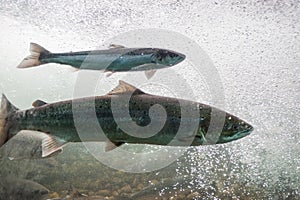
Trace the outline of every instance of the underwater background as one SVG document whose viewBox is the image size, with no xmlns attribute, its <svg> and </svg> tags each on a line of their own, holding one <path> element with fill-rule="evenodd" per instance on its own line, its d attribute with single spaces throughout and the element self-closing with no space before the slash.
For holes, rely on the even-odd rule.
<svg viewBox="0 0 300 200">
<path fill-rule="evenodd" d="M 10 151 L 26 151 L 22 148 L 30 148 L 30 144 L 0 149 L 0 199 L 59 199 L 68 198 L 74 189 L 90 197 L 76 196 L 72 198 L 93 199 L 300 199 L 300 76 L 300 46 L 299 42 L 300 18 L 299 0 L 224 1 L 184 1 L 180 0 L 152 1 L 115 1 L 55 0 L 51 1 L 23 0 L 2 0 L 0 6 L 0 70 L 0 92 L 5 94 L 13 104 L 22 109 L 31 108 L 31 103 L 37 99 L 52 102 L 74 98 L 74 91 L 79 72 L 75 72 L 68 66 L 50 64 L 23 70 L 15 68 L 27 54 L 30 42 L 35 42 L 54 52 L 66 52 L 107 48 L 106 43 L 118 35 L 134 30 L 160 29 L 179 33 L 193 40 L 206 52 L 217 71 L 223 86 L 221 97 L 224 103 L 220 108 L 245 120 L 255 127 L 253 133 L 245 138 L 226 144 L 182 148 L 182 156 L 166 167 L 143 173 L 133 173 L 114 169 L 100 162 L 87 149 L 84 144 L 68 144 L 59 156 L 43 159 L 9 159 Z M 177 76 L 164 69 L 158 71 L 152 81 L 166 85 L 174 84 L 177 91 L 163 90 L 156 84 L 140 84 L 140 88 L 152 94 L 178 97 L 212 105 L 216 105 L 211 93 L 205 84 L 205 78 L 195 76 L 187 62 L 172 67 Z M 84 95 L 104 95 L 118 84 L 119 78 L 132 83 L 136 80 L 142 80 L 143 72 L 113 74 L 110 78 L 98 72 L 87 73 L 99 73 L 100 79 L 92 92 Z M 41 184 L 49 190 L 47 197 L 33 196 L 27 197 L 25 192 L 21 198 L 16 185 L 7 179 L 25 179 Z M 125 145 L 125 149 L 132 151 L 155 151 L 166 147 L 139 145 Z M 183 85 L 176 85 L 179 76 L 186 81 L 193 91 L 193 100 Z M 140 160 L 132 161 L 133 165 L 138 164 L 142 166 L 149 162 L 147 157 Z M 172 154 L 173 148 L 166 148 L 166 152 Z M 164 160 L 165 153 L 157 159 Z"/>
</svg>

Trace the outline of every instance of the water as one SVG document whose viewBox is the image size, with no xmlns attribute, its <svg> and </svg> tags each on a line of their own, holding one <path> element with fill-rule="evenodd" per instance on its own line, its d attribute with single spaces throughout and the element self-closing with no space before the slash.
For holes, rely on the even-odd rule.
<svg viewBox="0 0 300 200">
<path fill-rule="evenodd" d="M 114 37 L 131 30 L 153 28 L 175 31 L 193 40 L 205 51 L 212 61 L 221 79 L 225 99 L 220 108 L 236 115 L 254 125 L 255 130 L 249 137 L 227 144 L 188 148 L 181 157 L 167 167 L 150 172 L 135 174 L 113 169 L 103 164 L 90 154 L 83 144 L 70 144 L 65 147 L 63 153 L 54 158 L 39 160 L 1 160 L 1 179 L 10 176 L 37 182 L 50 190 L 48 198 L 65 197 L 72 186 L 80 192 L 90 196 L 107 197 L 114 199 L 128 198 L 135 199 L 228 199 L 299 199 L 300 177 L 299 96 L 300 81 L 299 54 L 299 1 L 259 1 L 255 2 L 237 1 L 226 3 L 219 1 L 204 1 L 200 3 L 191 1 L 176 1 L 170 0 L 162 2 L 144 1 L 140 3 L 133 1 L 65 1 L 5 1 L 1 2 L 0 78 L 0 91 L 6 94 L 15 105 L 22 109 L 28 108 L 34 100 L 39 99 L 50 102 L 73 98 L 78 72 L 71 72 L 70 67 L 51 64 L 35 68 L 23 70 L 15 68 L 28 53 L 29 42 L 35 42 L 41 44 L 54 52 L 75 51 L 106 47 L 104 43 Z M 153 81 L 175 85 L 176 90 L 161 89 L 158 85 L 140 84 L 143 89 L 152 94 L 171 96 L 181 94 L 180 98 L 192 98 L 184 94 L 185 88 L 176 84 L 177 78 L 182 77 L 192 88 L 194 95 L 192 100 L 217 105 L 205 83 L 205 77 L 196 77 L 188 62 L 172 68 L 178 76 L 174 76 L 167 70 L 159 71 Z M 92 94 L 103 95 L 116 86 L 118 80 L 123 78 L 124 74 L 115 74 L 109 78 L 103 77 Z M 128 145 L 123 148 L 144 151 L 156 151 L 158 147 L 132 146 Z M 149 164 L 147 156 L 141 160 L 133 160 L 131 164 Z M 125 76 L 131 83 L 143 73 L 135 73 L 133 77 Z M 174 149 L 170 148 L 165 152 L 172 154 Z M 165 160 L 164 156 L 157 159 Z"/>
</svg>

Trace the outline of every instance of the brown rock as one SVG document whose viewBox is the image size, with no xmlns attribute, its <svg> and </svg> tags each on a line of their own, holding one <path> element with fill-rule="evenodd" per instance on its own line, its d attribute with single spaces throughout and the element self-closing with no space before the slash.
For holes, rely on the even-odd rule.
<svg viewBox="0 0 300 200">
<path fill-rule="evenodd" d="M 105 200 L 114 200 L 116 199 L 112 196 L 110 197 L 105 197 Z"/>
<path fill-rule="evenodd" d="M 89 195 L 87 196 L 93 196 L 94 194 L 94 192 L 93 191 L 89 191 L 87 194 Z M 71 196 L 72 196 L 72 195 L 71 194 Z"/>
<path fill-rule="evenodd" d="M 131 193 L 132 191 L 132 187 L 131 189 L 130 185 L 127 185 L 121 188 L 121 192 L 127 193 Z"/>
<path fill-rule="evenodd" d="M 108 190 L 99 190 L 97 193 L 100 195 L 105 196 L 109 196 L 111 192 Z"/>
<path fill-rule="evenodd" d="M 59 198 L 59 194 L 56 192 L 54 192 L 50 194 L 49 193 L 48 198 L 52 198 L 50 199 L 54 198 L 52 199 Z"/>
<path fill-rule="evenodd" d="M 134 178 L 132 185 L 135 186 L 137 185 L 137 180 L 138 179 Z"/>
<path fill-rule="evenodd" d="M 116 197 L 117 196 L 120 194 L 116 191 L 113 191 L 112 195 Z"/>
<path fill-rule="evenodd" d="M 151 179 L 151 184 L 154 185 L 158 184 L 160 182 L 155 179 L 153 179 L 152 181 Z"/>
<path fill-rule="evenodd" d="M 200 196 L 198 192 L 194 192 L 190 194 L 187 196 L 187 199 L 190 199 L 199 198 Z"/>
<path fill-rule="evenodd" d="M 122 179 L 121 181 L 121 178 L 117 177 L 114 177 L 113 180 L 114 183 L 121 183 Z"/>
<path fill-rule="evenodd" d="M 137 186 L 138 191 L 139 190 L 142 190 L 144 187 L 145 186 L 141 183 L 140 182 Z"/>
<path fill-rule="evenodd" d="M 179 194 L 178 197 L 178 199 L 185 199 L 186 196 L 183 194 Z"/>
</svg>

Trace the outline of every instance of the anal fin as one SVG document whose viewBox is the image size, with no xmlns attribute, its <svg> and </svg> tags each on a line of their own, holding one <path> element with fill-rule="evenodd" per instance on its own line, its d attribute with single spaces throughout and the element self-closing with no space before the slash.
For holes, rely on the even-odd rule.
<svg viewBox="0 0 300 200">
<path fill-rule="evenodd" d="M 125 143 L 123 142 L 115 142 L 107 141 L 106 144 L 105 148 L 105 152 L 107 152 L 113 150 L 118 147 L 122 145 L 123 144 Z"/>
<path fill-rule="evenodd" d="M 114 71 L 105 71 L 106 78 L 107 77 L 109 77 L 115 73 Z"/>
<path fill-rule="evenodd" d="M 56 153 L 60 153 L 62 151 L 62 147 L 68 142 L 62 139 L 51 135 L 47 135 L 42 141 L 42 157 L 49 157 L 54 155 L 52 154 L 56 155 Z"/>
</svg>

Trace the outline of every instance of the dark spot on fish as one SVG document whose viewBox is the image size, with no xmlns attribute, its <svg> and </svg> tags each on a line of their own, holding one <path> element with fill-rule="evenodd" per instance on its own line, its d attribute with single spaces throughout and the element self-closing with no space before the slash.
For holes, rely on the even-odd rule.
<svg viewBox="0 0 300 200">
<path fill-rule="evenodd" d="M 156 57 L 159 61 L 163 61 L 161 60 L 163 59 L 161 54 L 157 54 Z"/>
<path fill-rule="evenodd" d="M 235 124 L 234 123 L 232 127 L 234 130 L 238 129 L 239 126 Z"/>
<path fill-rule="evenodd" d="M 148 126 L 146 125 L 150 124 L 151 120 L 150 117 L 145 116 L 141 116 L 141 118 L 140 116 L 138 120 L 136 120 L 136 124 L 140 126 Z"/>
</svg>

